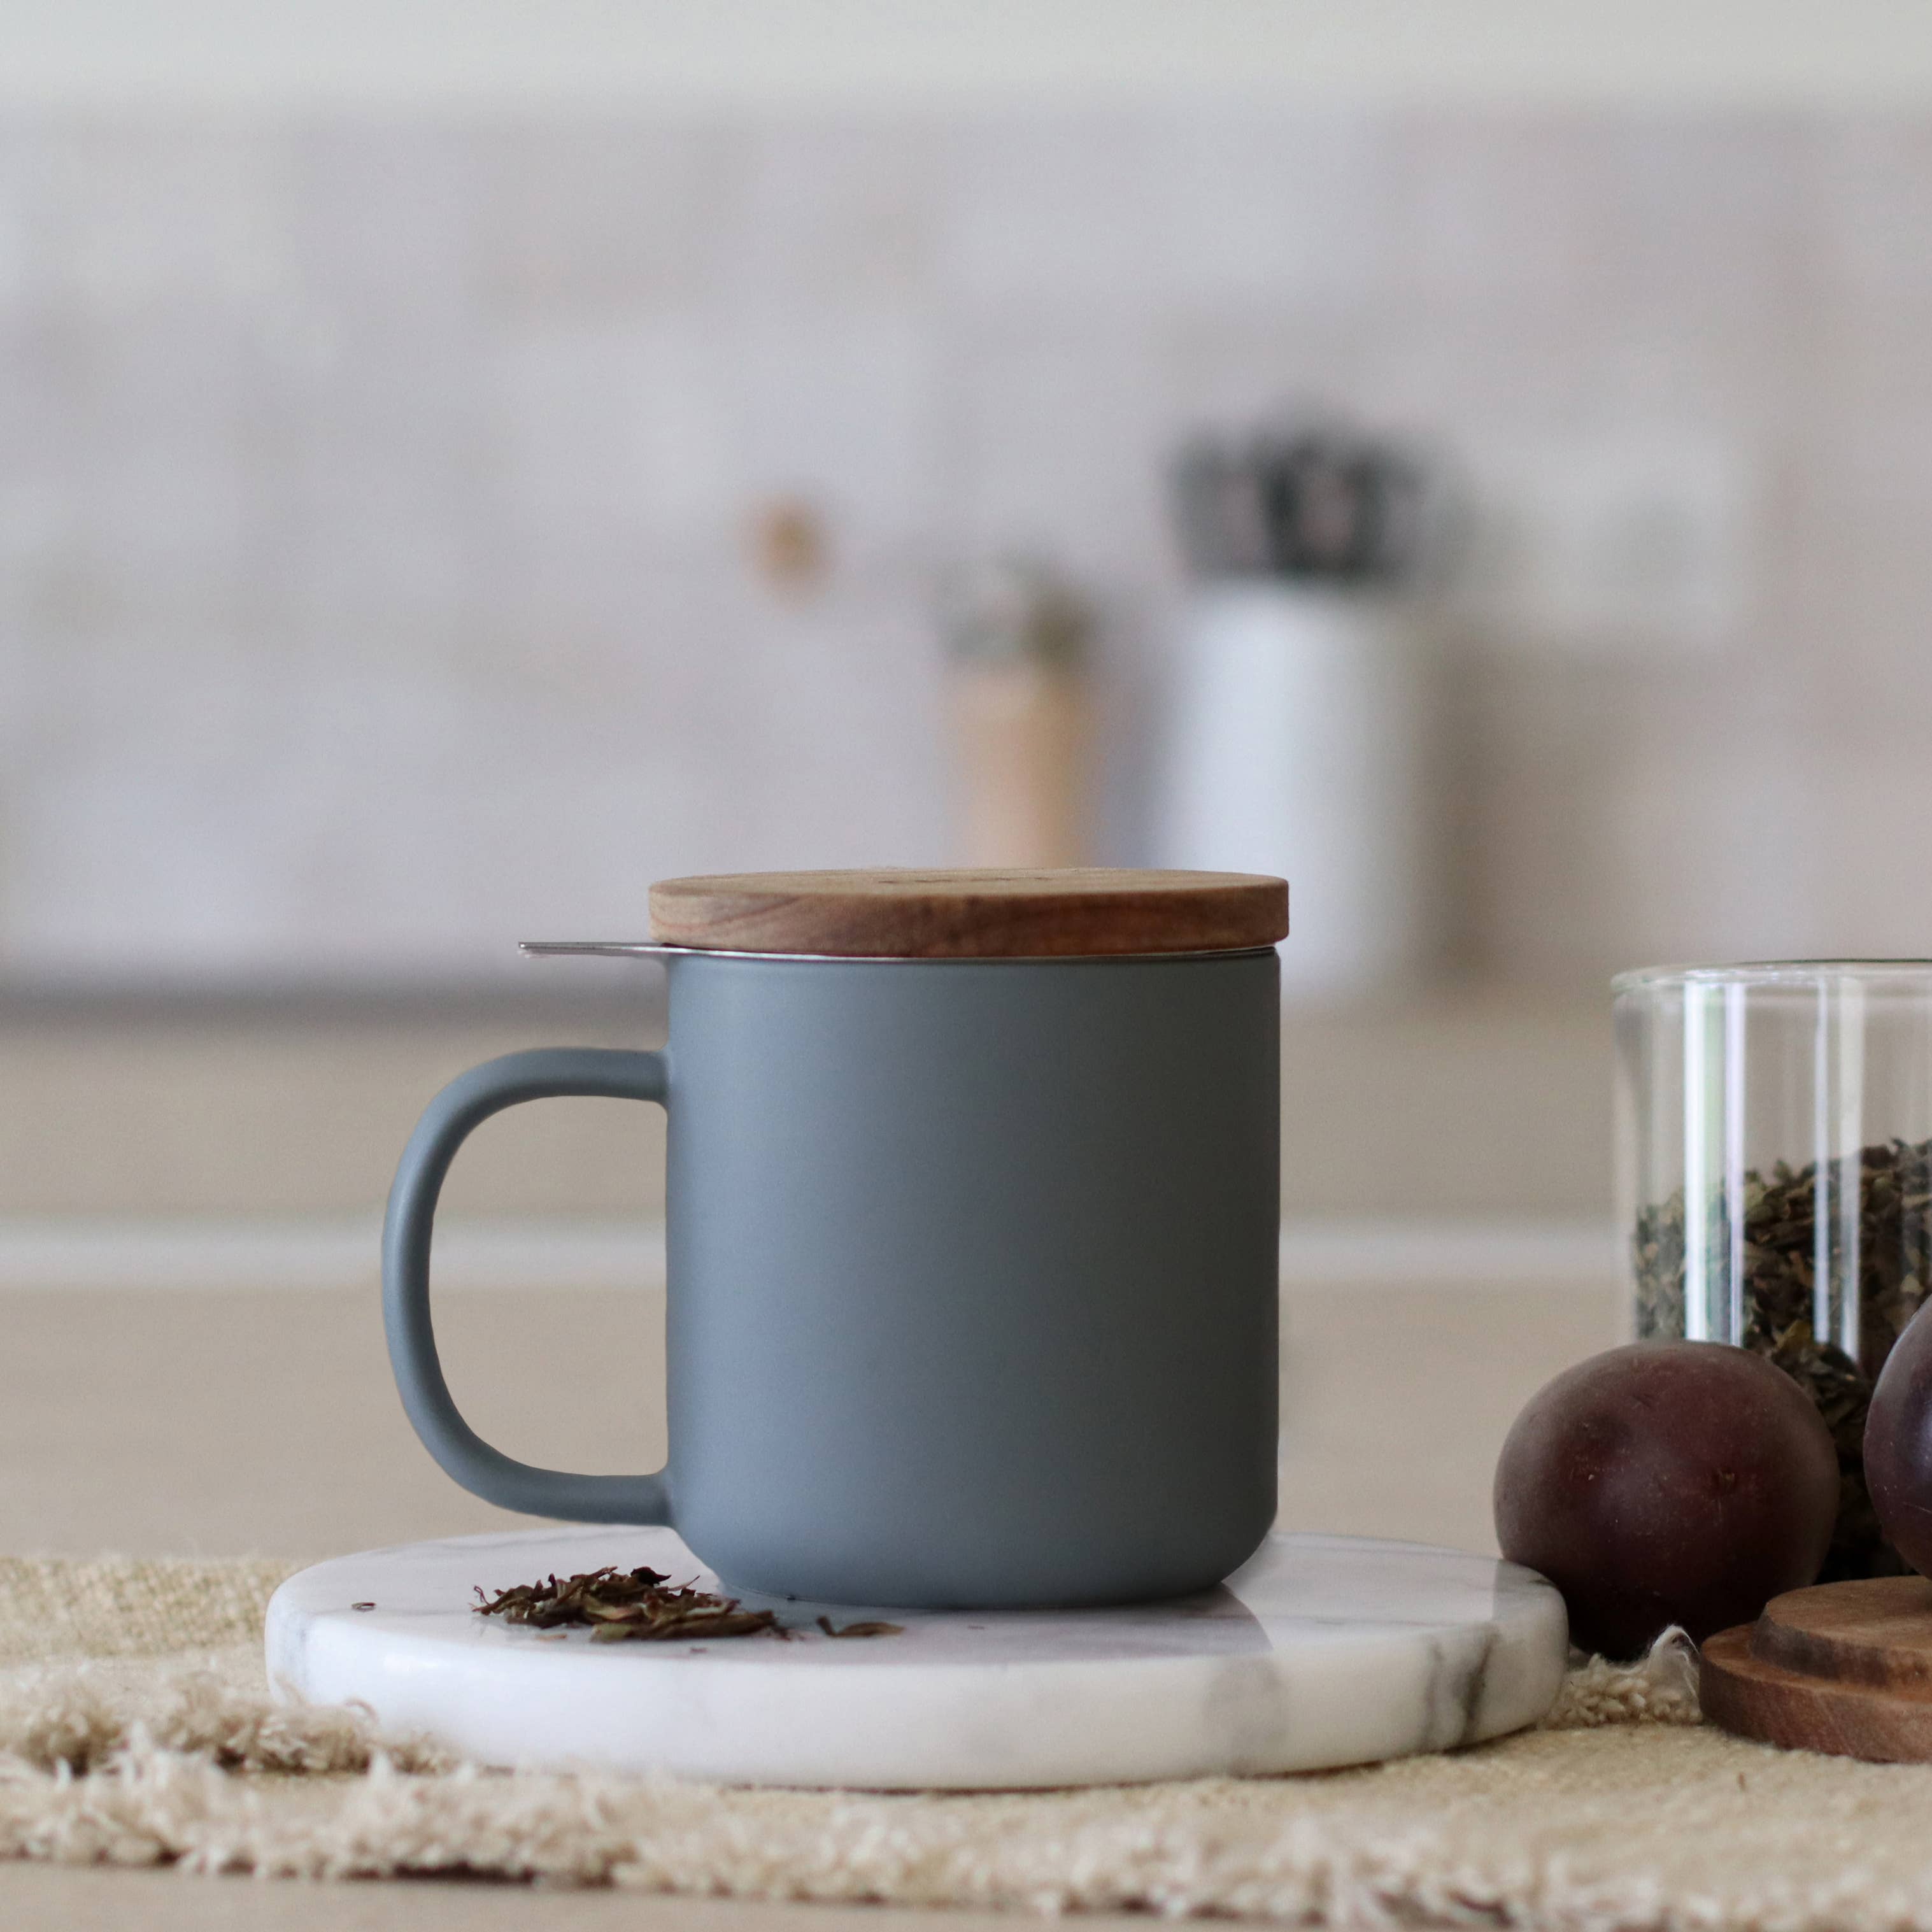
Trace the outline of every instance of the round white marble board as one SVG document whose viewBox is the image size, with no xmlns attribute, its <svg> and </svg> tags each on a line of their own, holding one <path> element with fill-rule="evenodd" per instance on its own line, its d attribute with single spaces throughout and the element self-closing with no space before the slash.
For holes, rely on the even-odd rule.
<svg viewBox="0 0 1932 1932">
<path fill-rule="evenodd" d="M 1279 1532 L 1223 1587 L 1198 1597 L 1148 1606 L 1058 1612 L 917 1612 L 746 1598 L 799 1633 L 687 1643 L 592 1643 L 587 1629 L 544 1634 L 475 1615 L 473 1592 L 614 1565 L 650 1567 L 708 1589 L 722 1587 L 668 1529 L 553 1526 L 382 1550 L 322 1562 L 288 1580 L 270 1602 L 265 1634 L 269 1680 L 283 1697 L 368 1706 L 387 1732 L 428 1734 L 487 1765 L 602 1769 L 742 1784 L 885 1789 L 1046 1788 L 1221 1774 L 1264 1774 L 1341 1766 L 1478 1742 L 1533 1724 L 1553 1702 L 1566 1666 L 1567 1618 L 1557 1592 L 1533 1573 L 1487 1558 L 1410 1544 Z M 876 1617 L 903 1625 L 902 1635 L 832 1640 L 814 1624 L 821 1610 L 838 1624 Z"/>
</svg>

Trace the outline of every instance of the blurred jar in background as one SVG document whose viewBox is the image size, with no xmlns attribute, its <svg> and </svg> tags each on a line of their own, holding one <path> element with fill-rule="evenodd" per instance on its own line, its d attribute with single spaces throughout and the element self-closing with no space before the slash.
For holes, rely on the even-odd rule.
<svg viewBox="0 0 1932 1932">
<path fill-rule="evenodd" d="M 1183 454 L 1174 488 L 1183 548 L 1192 578 L 1178 622 L 1156 843 L 1160 864 L 1276 874 L 1292 881 L 1292 938 L 1282 950 L 1284 991 L 1341 998 L 1418 977 L 1435 950 L 1426 655 L 1421 608 L 1408 588 L 1420 554 L 1425 491 L 1422 472 L 1400 451 L 1346 431 L 1324 427 L 1265 435 L 1240 445 L 1202 442 Z"/>
<path fill-rule="evenodd" d="M 949 656 L 958 796 L 958 862 L 971 867 L 1012 868 L 1077 866 L 1089 862 L 1091 836 L 1091 707 L 1086 668 L 1093 620 L 1084 601 L 1048 566 L 1035 559 L 1002 557 L 958 572 L 947 584 L 942 611 Z"/>
</svg>

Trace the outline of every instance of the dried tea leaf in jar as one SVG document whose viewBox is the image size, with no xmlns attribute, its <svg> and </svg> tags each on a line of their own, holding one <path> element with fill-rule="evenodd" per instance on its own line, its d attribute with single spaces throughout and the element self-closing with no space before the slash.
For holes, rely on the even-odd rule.
<svg viewBox="0 0 1932 1932">
<path fill-rule="evenodd" d="M 1873 1387 L 1896 1340 L 1924 1301 L 1932 1272 L 1932 1140 L 1916 1144 L 1896 1139 L 1863 1148 L 1856 1157 L 1826 1163 L 1822 1189 L 1819 1164 L 1774 1163 L 1767 1175 L 1748 1169 L 1743 1176 L 1741 1242 L 1733 1240 L 1726 1190 L 1712 1190 L 1704 1222 L 1711 1233 L 1706 1268 L 1714 1276 L 1741 1252 L 1741 1344 L 1783 1368 L 1811 1396 L 1832 1437 L 1841 1472 L 1839 1516 L 1821 1581 L 1899 1574 L 1906 1567 L 1885 1538 L 1864 1475 L 1862 1443 Z M 1685 1194 L 1682 1190 L 1640 1211 L 1632 1234 L 1639 1338 L 1676 1340 L 1685 1335 L 1687 1261 Z M 1814 1331 L 1820 1257 L 1830 1277 L 1856 1280 L 1858 1358 Z M 1856 1203 L 1855 1210 L 1817 1220 L 1820 1193 L 1829 1202 Z"/>
</svg>

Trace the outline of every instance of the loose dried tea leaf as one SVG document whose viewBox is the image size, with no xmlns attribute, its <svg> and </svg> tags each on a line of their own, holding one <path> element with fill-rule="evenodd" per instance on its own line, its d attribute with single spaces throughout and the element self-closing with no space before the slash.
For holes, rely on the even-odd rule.
<svg viewBox="0 0 1932 1932">
<path fill-rule="evenodd" d="M 686 1641 L 703 1638 L 753 1636 L 775 1628 L 776 1616 L 771 1611 L 744 1611 L 736 1607 L 737 1600 L 690 1592 L 681 1593 L 695 1600 L 695 1606 L 686 1611 L 673 1608 L 659 1617 L 598 1624 L 592 1631 L 592 1642 L 644 1641 Z"/>
<path fill-rule="evenodd" d="M 836 1638 L 868 1638 L 903 1634 L 903 1626 L 886 1622 L 876 1620 L 854 1622 L 841 1628 L 835 1627 L 826 1616 L 821 1615 L 815 1620 L 826 1636 Z"/>
<path fill-rule="evenodd" d="M 545 1628 L 590 1621 L 588 1604 L 620 1604 L 638 1601 L 669 1582 L 668 1575 L 642 1567 L 626 1572 L 610 1565 L 592 1572 L 580 1573 L 561 1582 L 553 1573 L 543 1582 L 511 1587 L 490 1599 L 479 1586 L 476 1590 L 479 1615 L 501 1615 L 508 1622 Z"/>
<path fill-rule="evenodd" d="M 514 1586 L 491 1598 L 478 1587 L 476 1613 L 546 1630 L 563 1625 L 591 1626 L 593 1641 L 683 1641 L 692 1639 L 753 1635 L 770 1630 L 782 1635 L 773 1612 L 741 1610 L 738 1601 L 686 1586 L 670 1587 L 668 1576 L 642 1566 L 627 1572 L 609 1566 L 560 1580 L 554 1574 L 538 1583 Z"/>
<path fill-rule="evenodd" d="M 1932 1276 L 1932 1141 L 1915 1144 L 1894 1139 L 1825 1164 L 1822 1189 L 1828 1204 L 1856 1204 L 1856 1213 L 1829 1212 L 1822 1248 L 1829 1280 L 1850 1271 L 1850 1239 L 1856 1234 L 1857 1359 L 1814 1334 L 1814 1296 L 1820 1252 L 1818 1165 L 1774 1164 L 1768 1176 L 1753 1169 L 1743 1176 L 1742 1220 L 1743 1345 L 1774 1361 L 1810 1394 L 1832 1436 L 1840 1466 L 1840 1505 L 1834 1539 L 1820 1580 L 1899 1574 L 1905 1566 L 1883 1539 L 1864 1478 L 1862 1440 L 1872 1387 L 1892 1346 L 1924 1299 Z M 1684 1194 L 1682 1190 L 1641 1211 L 1632 1234 L 1640 1339 L 1679 1339 L 1685 1334 L 1688 1232 Z M 1733 1232 L 1729 1197 L 1714 1190 L 1704 1217 L 1706 1276 L 1728 1286 Z"/>
</svg>

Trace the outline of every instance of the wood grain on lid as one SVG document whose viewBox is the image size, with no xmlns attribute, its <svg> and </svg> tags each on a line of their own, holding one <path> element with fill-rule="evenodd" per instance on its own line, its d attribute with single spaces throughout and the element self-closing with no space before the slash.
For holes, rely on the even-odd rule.
<svg viewBox="0 0 1932 1932">
<path fill-rule="evenodd" d="M 1057 870 L 868 870 L 787 872 L 686 878 L 655 884 L 649 898 L 653 938 L 662 943 L 701 948 L 796 954 L 915 958 L 1037 957 L 1139 954 L 1245 949 L 1272 944 L 1288 932 L 1288 886 L 1282 879 L 1248 874 L 1092 868 Z"/>
</svg>

